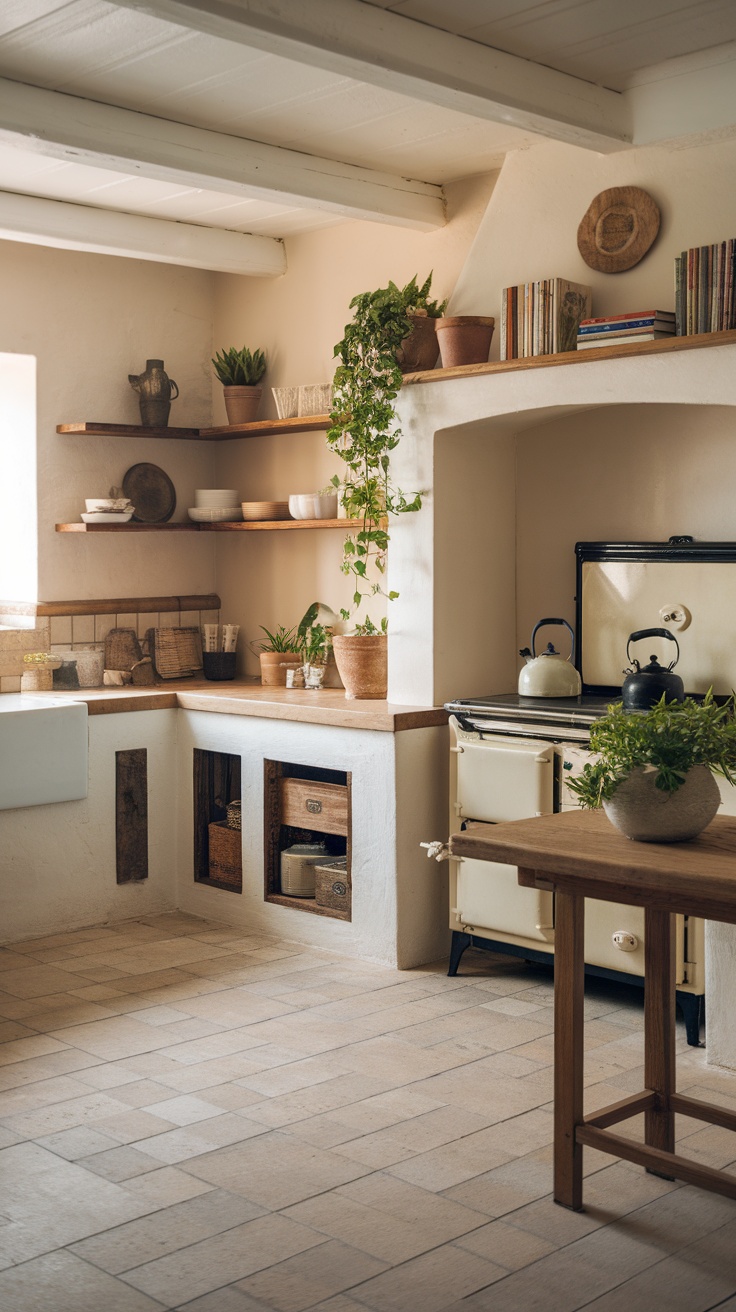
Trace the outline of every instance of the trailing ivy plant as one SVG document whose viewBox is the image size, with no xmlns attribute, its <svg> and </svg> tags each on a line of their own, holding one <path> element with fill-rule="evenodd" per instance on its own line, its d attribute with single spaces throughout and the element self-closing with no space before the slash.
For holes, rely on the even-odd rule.
<svg viewBox="0 0 736 1312">
<path fill-rule="evenodd" d="M 608 713 L 590 728 L 590 748 L 599 756 L 595 762 L 586 764 L 579 777 L 568 779 L 567 786 L 577 797 L 582 808 L 596 809 L 611 798 L 620 784 L 638 767 L 652 767 L 656 770 L 655 787 L 672 795 L 684 782 L 688 769 L 703 764 L 732 783 L 736 783 L 736 721 L 733 695 L 720 705 L 709 690 L 701 703 L 689 697 L 681 703 L 666 701 L 665 694 L 650 710 L 643 712 L 626 711 L 620 703 L 609 707 Z"/>
<path fill-rule="evenodd" d="M 394 401 L 402 385 L 402 374 L 395 354 L 412 329 L 412 314 L 419 310 L 434 318 L 442 313 L 446 303 L 428 299 L 432 273 L 420 287 L 415 276 L 402 290 L 390 281 L 387 287 L 358 295 L 349 303 L 354 314 L 333 354 L 341 360 L 334 375 L 332 408 L 326 442 L 345 462 L 344 478 L 334 475 L 332 485 L 341 491 L 341 503 L 349 519 L 361 522 L 361 527 L 344 540 L 341 570 L 354 580 L 353 611 L 342 609 L 342 618 L 347 621 L 368 597 L 381 595 L 393 600 L 398 594 L 384 591 L 382 586 L 389 535 L 382 522 L 388 514 L 415 512 L 421 508 L 421 493 L 408 496 L 391 483 L 390 458 L 402 435 L 395 421 Z M 368 617 L 354 632 L 366 635 L 387 631 L 385 616 L 379 630 Z"/>
</svg>

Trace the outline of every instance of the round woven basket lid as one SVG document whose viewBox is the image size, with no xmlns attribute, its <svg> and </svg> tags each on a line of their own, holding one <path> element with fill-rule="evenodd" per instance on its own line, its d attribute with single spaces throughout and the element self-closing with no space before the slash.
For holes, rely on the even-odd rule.
<svg viewBox="0 0 736 1312">
<path fill-rule="evenodd" d="M 644 257 L 656 238 L 660 224 L 660 211 L 652 197 L 641 188 L 628 186 L 606 189 L 594 198 L 579 225 L 577 236 L 578 248 L 583 259 L 589 267 L 604 273 L 616 273 L 632 268 Z"/>
</svg>

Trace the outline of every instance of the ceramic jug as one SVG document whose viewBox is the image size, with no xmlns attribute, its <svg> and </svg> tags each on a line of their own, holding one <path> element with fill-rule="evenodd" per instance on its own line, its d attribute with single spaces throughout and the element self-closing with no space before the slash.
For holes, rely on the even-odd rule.
<svg viewBox="0 0 736 1312">
<path fill-rule="evenodd" d="M 177 384 L 165 374 L 163 359 L 149 359 L 146 363 L 146 371 L 139 375 L 127 375 L 131 385 L 139 394 L 141 422 L 144 427 L 167 427 L 171 400 L 180 396 Z"/>
</svg>

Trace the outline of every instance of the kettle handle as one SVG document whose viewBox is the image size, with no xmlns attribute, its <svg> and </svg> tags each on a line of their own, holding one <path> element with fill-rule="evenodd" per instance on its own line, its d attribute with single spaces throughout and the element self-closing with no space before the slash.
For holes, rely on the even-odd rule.
<svg viewBox="0 0 736 1312">
<path fill-rule="evenodd" d="M 575 651 L 575 637 L 573 629 L 565 619 L 559 618 L 543 618 L 534 627 L 531 637 L 532 656 L 536 658 L 535 641 L 535 635 L 540 628 L 547 625 L 560 625 L 566 627 L 571 637 L 571 651 L 570 660 L 574 665 Z"/>
<path fill-rule="evenodd" d="M 670 640 L 675 643 L 677 654 L 675 658 L 668 667 L 668 670 L 672 670 L 679 660 L 680 652 L 678 640 L 673 633 L 665 628 L 651 628 L 631 633 L 627 642 L 627 660 L 631 661 L 630 650 L 630 643 L 647 637 L 654 636 L 663 637 Z"/>
</svg>

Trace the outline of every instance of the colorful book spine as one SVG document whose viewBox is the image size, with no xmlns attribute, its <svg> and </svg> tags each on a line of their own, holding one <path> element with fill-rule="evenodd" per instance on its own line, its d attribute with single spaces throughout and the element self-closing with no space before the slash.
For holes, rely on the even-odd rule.
<svg viewBox="0 0 736 1312">
<path fill-rule="evenodd" d="M 619 332 L 627 330 L 647 329 L 656 326 L 666 329 L 671 325 L 674 332 L 674 315 L 671 319 L 652 316 L 647 318 L 628 318 L 612 323 L 582 323 L 578 331 L 578 336 L 601 335 L 612 332 Z"/>
</svg>

